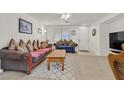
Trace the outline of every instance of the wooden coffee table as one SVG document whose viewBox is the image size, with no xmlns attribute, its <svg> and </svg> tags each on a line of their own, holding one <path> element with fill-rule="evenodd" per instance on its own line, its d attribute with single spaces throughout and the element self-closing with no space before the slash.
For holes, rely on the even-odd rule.
<svg viewBox="0 0 124 93">
<path fill-rule="evenodd" d="M 48 70 L 50 70 L 50 63 L 53 62 L 61 62 L 62 64 L 62 69 L 64 72 L 64 60 L 66 56 L 66 51 L 64 50 L 53 50 L 47 57 L 48 66 Z"/>
</svg>

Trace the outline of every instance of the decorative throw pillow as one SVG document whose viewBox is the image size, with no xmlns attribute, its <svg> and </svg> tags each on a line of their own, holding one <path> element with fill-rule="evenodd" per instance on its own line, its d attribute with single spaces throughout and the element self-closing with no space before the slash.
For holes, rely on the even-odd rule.
<svg viewBox="0 0 124 93">
<path fill-rule="evenodd" d="M 71 39 L 69 42 L 69 46 L 71 46 L 76 47 L 76 43 L 74 43 Z"/>
<path fill-rule="evenodd" d="M 23 48 L 19 47 L 17 47 L 17 51 L 26 52 Z"/>
<path fill-rule="evenodd" d="M 72 42 L 73 42 L 71 38 L 68 42 L 68 44 Z"/>
<path fill-rule="evenodd" d="M 48 43 L 47 42 L 43 42 L 41 45 L 42 48 L 47 48 L 48 47 Z"/>
<path fill-rule="evenodd" d="M 32 40 L 29 40 L 26 46 L 27 47 L 29 52 L 33 52 L 33 47 L 31 41 Z"/>
<path fill-rule="evenodd" d="M 64 45 L 68 45 L 68 42 L 65 38 L 63 42 Z"/>
<path fill-rule="evenodd" d="M 20 38 L 19 46 L 25 50 L 25 52 L 28 52 L 28 50 L 26 46 L 26 43 L 21 39 Z"/>
<path fill-rule="evenodd" d="M 36 50 L 38 49 L 37 43 L 34 39 L 33 44 L 33 49 Z"/>
<path fill-rule="evenodd" d="M 63 41 L 61 40 L 60 39 L 57 43 L 58 47 L 59 46 L 63 45 Z"/>
<path fill-rule="evenodd" d="M 11 39 L 9 44 L 8 49 L 12 50 L 16 50 L 19 45 L 18 44 L 14 39 Z"/>
<path fill-rule="evenodd" d="M 40 42 L 41 41 L 37 40 L 37 46 L 40 50 L 41 47 Z"/>
</svg>

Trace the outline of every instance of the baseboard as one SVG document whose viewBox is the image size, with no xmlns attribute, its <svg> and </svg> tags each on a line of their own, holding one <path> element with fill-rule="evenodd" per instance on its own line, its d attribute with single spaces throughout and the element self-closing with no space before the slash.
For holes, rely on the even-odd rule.
<svg viewBox="0 0 124 93">
<path fill-rule="evenodd" d="M 77 50 L 80 52 L 90 52 L 87 50 Z"/>
</svg>

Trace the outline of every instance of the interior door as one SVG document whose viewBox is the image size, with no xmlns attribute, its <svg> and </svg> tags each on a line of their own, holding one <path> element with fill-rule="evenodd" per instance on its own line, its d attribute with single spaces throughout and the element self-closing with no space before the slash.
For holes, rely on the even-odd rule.
<svg viewBox="0 0 124 93">
<path fill-rule="evenodd" d="M 89 44 L 88 40 L 89 42 L 88 37 L 88 31 L 87 27 L 80 27 L 78 31 L 78 47 L 79 51 L 88 51 L 88 42 Z"/>
</svg>

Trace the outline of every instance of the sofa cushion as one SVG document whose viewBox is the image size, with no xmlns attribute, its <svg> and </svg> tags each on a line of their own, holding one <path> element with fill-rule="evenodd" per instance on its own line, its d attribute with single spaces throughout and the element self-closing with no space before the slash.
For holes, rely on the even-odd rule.
<svg viewBox="0 0 124 93">
<path fill-rule="evenodd" d="M 63 45 L 62 46 L 58 46 L 58 48 L 69 48 L 67 49 L 72 48 L 73 48 L 73 46 L 69 46 Z"/>
<path fill-rule="evenodd" d="M 75 43 L 71 40 L 70 40 L 68 45 L 71 46 L 76 47 L 77 44 Z"/>
<path fill-rule="evenodd" d="M 24 52 L 26 52 L 23 48 L 19 46 L 18 48 L 17 46 L 17 51 Z"/>
<path fill-rule="evenodd" d="M 71 46 L 67 46 L 63 45 L 61 46 L 57 46 L 56 49 L 63 49 L 67 51 L 65 52 L 75 53 L 75 47 Z"/>
<path fill-rule="evenodd" d="M 72 41 L 71 43 L 70 41 L 69 46 L 71 46 L 75 47 L 75 45 Z"/>
<path fill-rule="evenodd" d="M 35 52 L 41 54 L 47 53 L 44 51 L 39 51 L 37 50 L 33 52 Z"/>
<path fill-rule="evenodd" d="M 46 48 L 44 49 L 43 50 L 43 51 L 47 51 L 47 52 L 52 50 L 52 48 Z"/>
<path fill-rule="evenodd" d="M 38 49 L 36 50 L 34 51 L 36 52 L 44 52 L 43 49 Z"/>
<path fill-rule="evenodd" d="M 34 39 L 33 44 L 33 49 L 35 50 L 39 49 L 37 45 L 37 43 Z"/>
<path fill-rule="evenodd" d="M 68 43 L 73 42 L 71 38 L 68 42 Z"/>
<path fill-rule="evenodd" d="M 32 62 L 34 63 L 38 61 L 44 57 L 45 55 L 45 53 L 41 52 L 33 52 L 31 53 L 32 57 Z"/>
<path fill-rule="evenodd" d="M 20 38 L 19 46 L 25 50 L 25 52 L 28 52 L 28 50 L 26 46 L 26 43 L 21 39 Z"/>
<path fill-rule="evenodd" d="M 41 47 L 43 48 L 47 48 L 48 47 L 48 43 L 47 42 L 43 42 L 42 44 L 41 42 Z"/>
<path fill-rule="evenodd" d="M 11 39 L 9 44 L 8 49 L 15 50 L 17 50 L 17 47 L 19 47 L 18 43 L 13 39 Z"/>
<path fill-rule="evenodd" d="M 67 40 L 65 39 L 64 38 L 63 45 L 68 45 L 69 44 Z"/>
<path fill-rule="evenodd" d="M 56 43 L 58 45 L 56 46 L 60 46 L 63 45 L 63 41 L 61 40 L 60 40 Z"/>
<path fill-rule="evenodd" d="M 36 57 L 39 57 L 41 54 L 38 52 L 33 52 L 31 53 L 32 57 L 38 58 Z"/>
<path fill-rule="evenodd" d="M 33 52 L 33 47 L 31 41 L 32 40 L 29 40 L 26 46 L 27 46 L 27 48 L 29 52 Z"/>
<path fill-rule="evenodd" d="M 41 48 L 41 44 L 39 40 L 37 40 L 37 46 L 39 50 Z"/>
<path fill-rule="evenodd" d="M 43 48 L 45 49 L 39 49 L 35 51 L 37 52 L 48 52 L 52 50 L 52 48 Z"/>
</svg>

